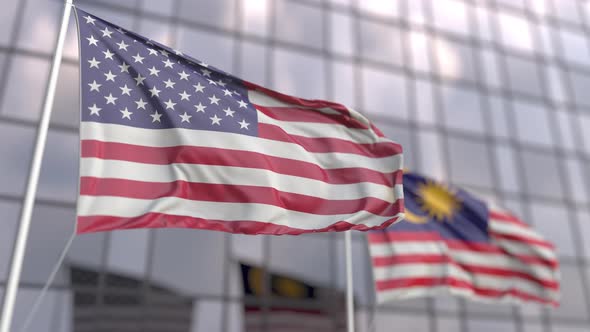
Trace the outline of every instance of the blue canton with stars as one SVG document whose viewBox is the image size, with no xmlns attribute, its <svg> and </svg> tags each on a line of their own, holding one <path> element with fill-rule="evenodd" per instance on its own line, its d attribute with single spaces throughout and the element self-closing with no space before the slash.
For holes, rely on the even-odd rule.
<svg viewBox="0 0 590 332">
<path fill-rule="evenodd" d="M 165 46 L 80 10 L 76 9 L 80 38 L 81 57 L 80 62 L 82 85 L 82 106 L 81 121 L 109 123 L 149 129 L 182 128 L 200 130 L 208 130 L 257 136 L 258 132 L 257 111 L 248 99 L 247 90 L 241 80 L 222 71 Z"/>
</svg>

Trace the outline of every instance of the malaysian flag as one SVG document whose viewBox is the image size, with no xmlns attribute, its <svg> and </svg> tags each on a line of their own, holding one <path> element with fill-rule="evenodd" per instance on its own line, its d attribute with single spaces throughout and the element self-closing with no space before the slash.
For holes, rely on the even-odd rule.
<svg viewBox="0 0 590 332">
<path fill-rule="evenodd" d="M 299 279 L 275 273 L 266 275 L 262 268 L 241 263 L 242 278 L 245 298 L 244 309 L 244 327 L 246 332 L 270 331 L 277 332 L 284 332 L 291 331 L 304 332 L 308 331 L 337 332 L 345 331 L 346 327 L 345 312 L 345 298 L 343 293 L 331 288 L 312 285 Z"/>
<path fill-rule="evenodd" d="M 378 302 L 428 295 L 444 292 L 480 300 L 521 302 L 533 301 L 557 306 L 559 297 L 559 280 L 558 263 L 553 245 L 545 240 L 525 223 L 509 213 L 491 207 L 463 190 L 438 183 L 415 174 L 404 174 L 404 187 L 406 220 L 386 230 L 370 232 L 368 237 Z"/>
<path fill-rule="evenodd" d="M 336 103 L 292 97 L 249 83 L 167 47 L 126 30 L 77 8 L 82 86 L 80 191 L 77 229 L 78 233 L 134 228 L 178 227 L 207 229 L 250 234 L 297 234 L 309 232 L 364 230 L 386 227 L 403 218 L 402 147 L 384 137 L 368 120 L 355 111 Z"/>
</svg>

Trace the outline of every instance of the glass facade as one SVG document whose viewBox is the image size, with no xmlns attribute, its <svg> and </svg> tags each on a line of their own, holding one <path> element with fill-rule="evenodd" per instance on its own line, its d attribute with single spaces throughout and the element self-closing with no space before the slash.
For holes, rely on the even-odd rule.
<svg viewBox="0 0 590 332">
<path fill-rule="evenodd" d="M 584 332 L 590 328 L 590 2 L 576 0 L 78 0 L 77 6 L 251 81 L 300 97 L 328 99 L 344 103 L 366 114 L 390 137 L 404 145 L 407 168 L 469 189 L 514 211 L 557 245 L 561 261 L 562 305 L 553 311 L 532 304 L 521 308 L 476 303 L 448 297 L 410 300 L 375 306 L 370 265 L 364 234 L 356 231 L 353 236 L 353 255 L 358 331 L 471 332 L 499 331 L 530 332 Z M 138 297 L 156 287 L 166 287 L 192 301 L 191 331 L 244 331 L 244 298 L 238 264 L 243 261 L 310 282 L 345 289 L 343 234 L 317 234 L 294 237 L 246 236 L 207 231 L 170 229 L 124 231 L 77 236 L 64 265 L 35 318 L 30 331 L 73 331 L 75 289 L 68 267 L 73 264 L 97 272 L 96 297 L 105 296 L 110 273 L 137 280 Z M 38 121 L 63 4 L 55 0 L 26 0 L 5 2 L 0 13 L 0 269 L 0 291 L 4 287 Z M 15 314 L 14 329 L 19 328 L 74 228 L 78 157 L 78 64 L 75 25 L 72 17 L 59 83 Z"/>
</svg>

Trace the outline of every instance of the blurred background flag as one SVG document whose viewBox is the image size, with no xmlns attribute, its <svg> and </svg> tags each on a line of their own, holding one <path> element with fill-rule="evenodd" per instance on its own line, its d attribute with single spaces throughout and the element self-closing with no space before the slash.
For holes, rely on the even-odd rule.
<svg viewBox="0 0 590 332">
<path fill-rule="evenodd" d="M 178 227 L 207 229 L 250 234 L 295 234 L 326 231 L 365 230 L 385 227 L 399 220 L 403 214 L 402 183 L 402 146 L 387 139 L 362 115 L 339 104 L 317 100 L 305 100 L 281 94 L 241 80 L 201 62 L 78 9 L 76 13 L 79 28 L 82 100 L 80 194 L 78 205 L 78 233 L 149 227 Z"/>
<path fill-rule="evenodd" d="M 410 173 L 403 176 L 406 213 L 406 220 L 385 230 L 368 233 L 368 239 L 378 302 L 429 295 L 444 292 L 480 300 L 520 302 L 531 301 L 557 306 L 559 299 L 559 280 L 558 263 L 553 245 L 545 240 L 525 223 L 509 213 L 492 208 L 463 190 L 435 182 L 418 175 Z"/>
<path fill-rule="evenodd" d="M 242 277 L 245 297 L 244 316 L 245 332 L 270 331 L 276 332 L 289 331 L 308 332 L 315 331 L 345 331 L 345 303 L 344 294 L 335 289 L 311 285 L 299 279 L 273 273 L 266 276 L 263 269 L 245 264 L 241 264 Z M 265 297 L 266 292 L 270 293 Z M 304 307 L 308 309 L 300 309 Z"/>
</svg>

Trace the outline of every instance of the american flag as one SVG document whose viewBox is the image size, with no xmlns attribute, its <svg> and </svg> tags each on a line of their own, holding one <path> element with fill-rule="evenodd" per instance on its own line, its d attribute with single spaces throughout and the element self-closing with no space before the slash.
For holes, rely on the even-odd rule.
<svg viewBox="0 0 590 332">
<path fill-rule="evenodd" d="M 148 227 L 177 227 L 206 229 L 249 234 L 295 234 L 326 231 L 363 230 L 385 227 L 403 218 L 403 192 L 401 183 L 402 147 L 385 137 L 367 119 L 353 110 L 332 102 L 302 99 L 285 95 L 242 80 L 172 49 L 77 9 L 82 87 L 80 193 L 78 205 L 78 233 Z"/>
<path fill-rule="evenodd" d="M 370 232 L 368 238 L 378 302 L 407 298 L 433 295 L 440 292 L 463 296 L 473 299 L 497 302 L 520 302 L 531 301 L 557 306 L 559 299 L 559 280 L 558 263 L 553 245 L 545 240 L 525 223 L 509 213 L 489 206 L 463 190 L 438 183 L 415 174 L 404 174 L 404 184 L 406 219 L 386 230 Z"/>
</svg>

